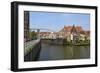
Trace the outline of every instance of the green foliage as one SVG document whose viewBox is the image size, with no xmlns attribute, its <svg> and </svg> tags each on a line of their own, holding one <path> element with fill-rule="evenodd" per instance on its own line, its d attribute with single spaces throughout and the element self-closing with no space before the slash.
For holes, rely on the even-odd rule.
<svg viewBox="0 0 100 73">
<path fill-rule="evenodd" d="M 86 41 L 78 40 L 74 42 L 72 41 L 67 41 L 65 38 L 63 41 L 64 46 L 65 45 L 72 45 L 81 46 L 86 45 L 90 45 L 90 40 L 84 40 Z"/>
<path fill-rule="evenodd" d="M 32 40 L 37 39 L 37 33 L 34 31 L 33 31 L 29 33 L 31 41 Z"/>
</svg>

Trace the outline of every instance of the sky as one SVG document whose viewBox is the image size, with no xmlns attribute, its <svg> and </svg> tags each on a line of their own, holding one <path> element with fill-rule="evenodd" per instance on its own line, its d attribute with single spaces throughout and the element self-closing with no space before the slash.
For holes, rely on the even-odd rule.
<svg viewBox="0 0 100 73">
<path fill-rule="evenodd" d="M 75 25 L 76 26 L 80 26 L 85 30 L 90 30 L 90 14 L 85 14 L 81 13 L 83 14 L 77 13 L 68 13 L 54 12 L 36 12 L 32 11 L 34 12 L 30 12 L 30 22 L 29 20 L 30 24 L 30 28 L 34 28 L 38 29 L 36 28 L 43 29 L 40 31 L 50 31 L 57 32 L 61 30 L 64 26 L 70 26 Z"/>
</svg>

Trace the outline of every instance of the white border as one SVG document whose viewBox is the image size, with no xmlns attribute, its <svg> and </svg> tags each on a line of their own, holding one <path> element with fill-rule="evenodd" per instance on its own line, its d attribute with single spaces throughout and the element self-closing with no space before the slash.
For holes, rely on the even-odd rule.
<svg viewBox="0 0 100 73">
<path fill-rule="evenodd" d="M 64 8 L 58 7 L 54 7 L 38 6 L 31 6 L 19 5 L 18 8 L 18 22 L 19 20 L 18 25 L 18 34 L 19 32 L 18 37 L 18 42 L 19 40 L 18 45 L 19 45 L 18 48 L 18 68 L 33 68 L 44 67 L 59 66 L 65 66 L 78 65 L 93 64 L 95 64 L 95 11 L 92 9 L 87 9 L 71 8 L 66 8 L 68 7 Z M 23 41 L 24 37 L 24 11 L 42 11 L 57 12 L 69 12 L 73 13 L 71 12 L 76 13 L 89 13 L 90 15 L 90 27 L 91 35 L 90 33 L 91 39 L 90 53 L 90 57 L 92 58 L 88 59 L 72 60 L 66 60 L 50 61 L 42 61 L 28 62 L 24 62 L 24 39 Z"/>
</svg>

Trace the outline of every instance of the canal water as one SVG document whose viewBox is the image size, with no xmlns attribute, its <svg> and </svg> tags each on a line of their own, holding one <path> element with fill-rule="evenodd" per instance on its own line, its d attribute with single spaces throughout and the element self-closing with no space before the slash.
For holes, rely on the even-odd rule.
<svg viewBox="0 0 100 73">
<path fill-rule="evenodd" d="M 85 59 L 90 58 L 90 47 L 88 46 L 75 46 L 61 45 L 53 45 L 45 43 L 41 43 L 41 50 L 40 55 L 38 61 L 42 61 L 53 60 L 63 60 L 76 59 Z"/>
</svg>

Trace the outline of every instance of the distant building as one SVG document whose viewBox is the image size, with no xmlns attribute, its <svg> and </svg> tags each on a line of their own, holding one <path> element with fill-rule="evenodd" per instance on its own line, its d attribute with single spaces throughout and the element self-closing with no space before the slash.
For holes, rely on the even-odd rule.
<svg viewBox="0 0 100 73">
<path fill-rule="evenodd" d="M 50 32 L 40 32 L 39 34 L 41 39 L 48 39 L 50 34 Z"/>
<path fill-rule="evenodd" d="M 24 41 L 28 41 L 29 39 L 29 11 L 25 11 L 24 14 Z"/>
<path fill-rule="evenodd" d="M 40 32 L 39 34 L 41 39 L 56 39 L 56 33 L 54 32 Z"/>
<path fill-rule="evenodd" d="M 86 36 L 86 40 L 90 40 L 90 31 L 87 31 L 85 32 Z"/>
<path fill-rule="evenodd" d="M 82 40 L 83 41 L 87 39 L 88 40 L 90 40 L 90 31 L 88 31 L 82 30 L 84 29 L 80 26 L 76 26 L 72 25 L 74 26 L 64 26 L 64 28 L 61 28 L 63 29 L 58 32 L 40 32 L 39 34 L 41 39 L 57 39 L 58 38 L 63 39 L 67 39 L 67 41 L 70 41 L 68 42 L 73 41 L 77 42 L 75 41 Z"/>
<path fill-rule="evenodd" d="M 58 32 L 60 34 L 61 32 L 63 37 L 61 37 L 68 40 L 66 41 L 74 41 L 80 40 L 84 41 L 87 37 L 89 39 L 90 38 L 89 34 L 90 34 L 88 30 L 88 32 L 84 30 L 83 29 L 81 26 L 76 26 L 72 25 L 74 26 L 64 26 L 64 28 L 62 30 Z"/>
<path fill-rule="evenodd" d="M 49 35 L 49 39 L 56 39 L 56 32 L 51 32 Z"/>
<path fill-rule="evenodd" d="M 79 34 L 78 29 L 80 31 L 78 28 L 73 25 L 71 31 L 71 39 L 69 40 L 76 42 L 78 39 L 79 41 Z"/>
</svg>

